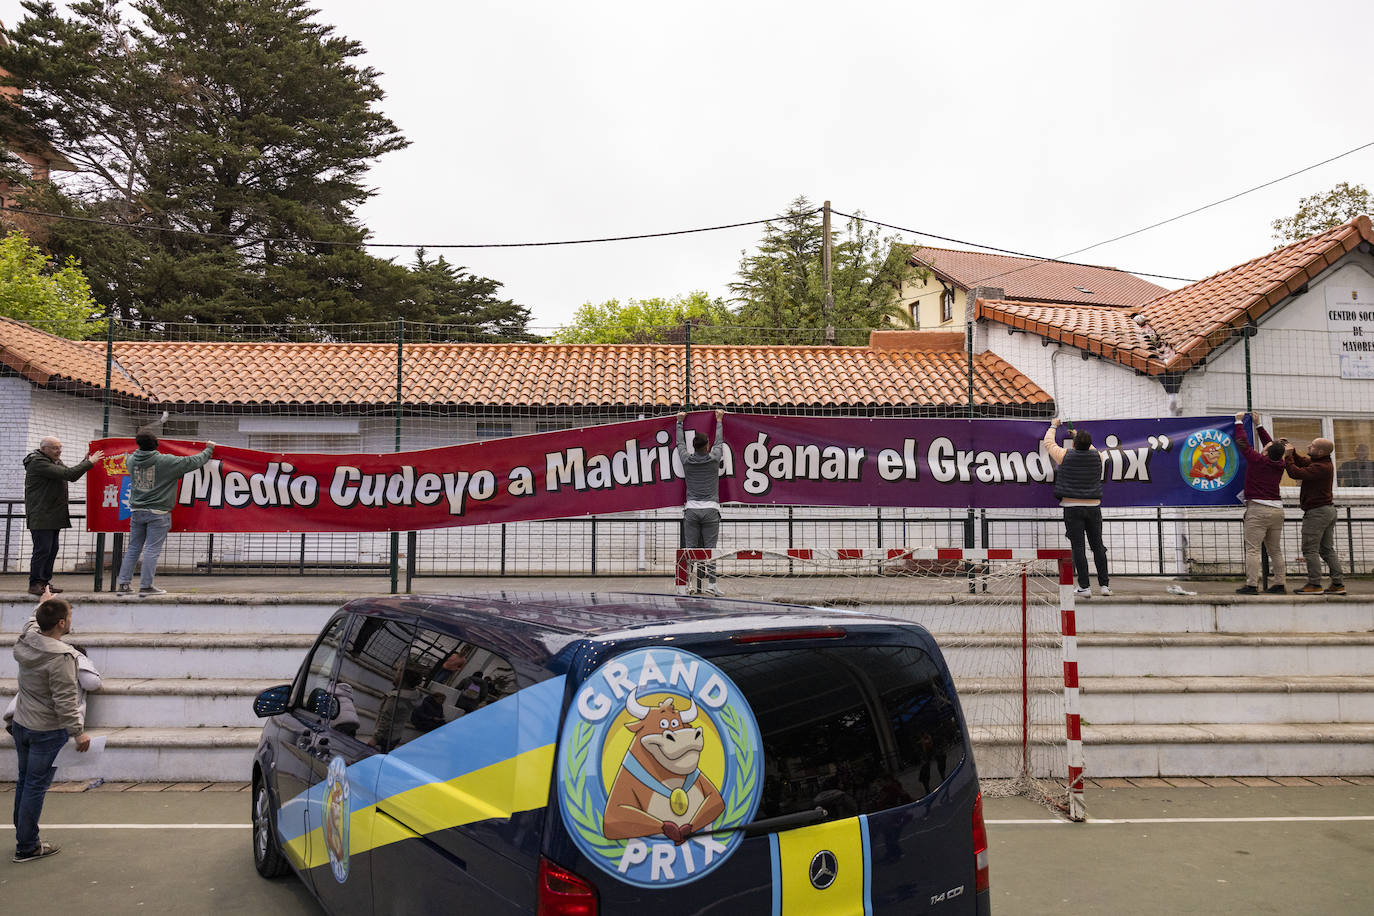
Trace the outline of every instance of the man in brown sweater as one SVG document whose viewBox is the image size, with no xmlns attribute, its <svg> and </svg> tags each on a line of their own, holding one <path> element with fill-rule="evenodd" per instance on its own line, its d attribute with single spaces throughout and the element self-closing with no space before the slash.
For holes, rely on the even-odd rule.
<svg viewBox="0 0 1374 916">
<path fill-rule="evenodd" d="M 1286 470 L 1289 476 L 1300 482 L 1300 505 L 1304 513 L 1302 523 L 1302 548 L 1307 568 L 1307 583 L 1294 593 L 1301 594 L 1323 594 L 1321 583 L 1321 562 L 1326 561 L 1332 583 L 1323 593 L 1333 595 L 1345 595 L 1342 568 L 1333 542 L 1337 515 L 1332 496 L 1334 469 L 1331 457 L 1335 447 L 1330 439 L 1319 437 L 1312 440 L 1305 458 L 1290 446 L 1285 455 Z"/>
</svg>

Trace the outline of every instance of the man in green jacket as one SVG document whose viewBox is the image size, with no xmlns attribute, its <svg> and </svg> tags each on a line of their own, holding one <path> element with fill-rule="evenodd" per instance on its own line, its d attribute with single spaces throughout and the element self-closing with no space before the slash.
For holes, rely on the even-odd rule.
<svg viewBox="0 0 1374 916">
<path fill-rule="evenodd" d="M 216 443 L 210 441 L 200 453 L 190 456 L 177 456 L 159 453 L 157 436 L 145 429 L 135 436 L 138 449 L 126 461 L 131 481 L 130 500 L 130 542 L 122 561 L 117 580 L 116 593 L 120 596 L 135 595 L 131 585 L 134 568 L 142 558 L 139 597 L 166 594 L 166 590 L 156 587 L 153 583 L 160 554 L 171 525 L 171 511 L 177 495 L 177 486 L 182 476 L 203 466 L 211 457 Z"/>
<path fill-rule="evenodd" d="M 68 505 L 68 484 L 82 477 L 104 453 L 98 449 L 76 465 L 68 468 L 61 460 L 62 444 L 55 436 L 42 438 L 39 447 L 22 459 L 25 470 L 25 514 L 33 545 L 28 592 L 32 595 L 41 595 L 46 587 L 55 593 L 63 591 L 50 585 L 57 553 L 60 529 L 72 527 Z"/>
</svg>

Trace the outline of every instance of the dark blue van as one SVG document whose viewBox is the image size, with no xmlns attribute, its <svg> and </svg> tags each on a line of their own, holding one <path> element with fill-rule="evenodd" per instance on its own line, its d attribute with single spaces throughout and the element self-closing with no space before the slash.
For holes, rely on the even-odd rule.
<svg viewBox="0 0 1374 916">
<path fill-rule="evenodd" d="M 265 691 L 254 704 L 266 723 L 252 771 L 254 860 L 267 878 L 294 870 L 331 914 L 541 914 L 960 914 L 989 912 L 987 845 L 973 754 L 949 671 L 930 633 L 918 626 L 876 616 L 787 605 L 655 595 L 504 592 L 466 596 L 365 598 L 346 605 L 328 622 L 293 683 Z"/>
</svg>

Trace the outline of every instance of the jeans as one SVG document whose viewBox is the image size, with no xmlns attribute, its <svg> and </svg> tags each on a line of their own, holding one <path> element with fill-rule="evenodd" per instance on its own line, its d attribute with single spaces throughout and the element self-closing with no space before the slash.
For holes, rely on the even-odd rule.
<svg viewBox="0 0 1374 916">
<path fill-rule="evenodd" d="M 1100 507 L 1071 505 L 1063 507 L 1063 515 L 1067 538 L 1070 542 L 1074 566 L 1079 588 L 1089 588 L 1089 575 L 1086 553 L 1088 545 L 1092 549 L 1099 587 L 1107 587 L 1109 583 L 1106 548 L 1102 536 L 1102 516 Z"/>
<path fill-rule="evenodd" d="M 684 548 L 716 548 L 720 527 L 721 516 L 718 509 L 684 509 L 683 521 Z M 699 590 L 700 573 L 704 567 L 705 576 L 710 585 L 714 586 L 716 582 L 715 563 L 693 563 L 690 586 L 693 591 Z"/>
<path fill-rule="evenodd" d="M 1332 504 L 1307 510 L 1303 516 L 1301 532 L 1302 549 L 1307 569 L 1307 580 L 1310 585 L 1321 585 L 1321 561 L 1325 561 L 1329 569 L 1332 586 L 1343 584 L 1343 571 L 1334 546 L 1334 536 L 1337 517 L 1337 510 Z"/>
<path fill-rule="evenodd" d="M 146 589 L 152 586 L 160 554 L 171 525 L 171 513 L 161 514 L 135 508 L 131 513 L 129 546 L 123 558 L 118 576 L 118 584 L 127 584 L 131 582 L 135 566 L 142 554 L 140 588 Z"/>
<path fill-rule="evenodd" d="M 53 763 L 58 753 L 68 740 L 68 732 L 63 729 L 47 731 L 30 730 L 16 721 L 12 725 L 15 745 L 18 755 L 18 768 L 15 791 L 14 824 L 16 831 L 16 854 L 21 855 L 33 852 L 39 845 L 39 822 L 46 794 L 55 774 Z"/>
<path fill-rule="evenodd" d="M 59 529 L 31 529 L 30 533 L 33 545 L 33 549 L 30 572 L 30 585 L 50 582 L 58 549 Z"/>
<path fill-rule="evenodd" d="M 1244 558 L 1246 585 L 1258 588 L 1261 568 L 1261 543 L 1268 551 L 1275 585 L 1285 585 L 1285 564 L 1281 538 L 1285 515 L 1282 508 L 1267 506 L 1252 502 L 1247 502 L 1243 518 Z"/>
</svg>

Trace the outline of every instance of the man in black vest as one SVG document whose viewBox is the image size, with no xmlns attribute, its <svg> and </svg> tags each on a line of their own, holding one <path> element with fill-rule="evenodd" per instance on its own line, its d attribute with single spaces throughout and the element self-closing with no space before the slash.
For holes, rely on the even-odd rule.
<svg viewBox="0 0 1374 916">
<path fill-rule="evenodd" d="M 1102 493 L 1103 456 L 1093 447 L 1091 434 L 1085 429 L 1077 429 L 1072 437 L 1073 449 L 1065 449 L 1056 442 L 1060 418 L 1055 418 L 1043 438 L 1043 445 L 1058 467 L 1055 477 L 1054 492 L 1062 507 L 1066 534 L 1070 542 L 1078 586 L 1075 594 L 1081 597 L 1092 597 L 1085 547 L 1091 546 L 1101 596 L 1110 596 L 1107 553 L 1102 537 L 1101 497 Z"/>
</svg>

